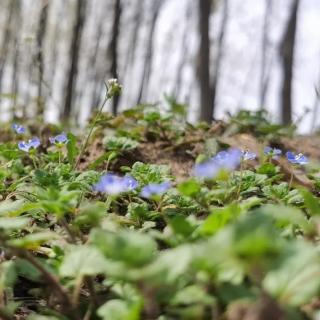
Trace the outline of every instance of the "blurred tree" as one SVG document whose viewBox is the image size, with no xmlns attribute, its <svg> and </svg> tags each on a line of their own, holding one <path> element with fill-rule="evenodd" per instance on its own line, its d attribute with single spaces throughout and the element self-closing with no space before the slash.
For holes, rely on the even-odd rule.
<svg viewBox="0 0 320 320">
<path fill-rule="evenodd" d="M 76 17 L 73 29 L 73 33 L 72 38 L 70 49 L 70 68 L 68 74 L 67 84 L 65 94 L 65 100 L 63 109 L 60 117 L 62 121 L 66 122 L 70 117 L 72 109 L 73 98 L 75 89 L 75 85 L 78 71 L 78 63 L 80 51 L 80 47 L 81 41 L 82 31 L 85 20 L 86 4 L 86 0 L 77 0 L 76 5 Z"/>
<path fill-rule="evenodd" d="M 42 0 L 42 4 L 38 26 L 37 35 L 37 53 L 36 60 L 38 67 L 38 83 L 37 106 L 37 116 L 43 118 L 45 104 L 44 100 L 43 91 L 43 80 L 44 70 L 43 47 L 43 43 L 45 38 L 47 25 L 48 8 L 49 4 L 48 0 Z"/>
<path fill-rule="evenodd" d="M 15 9 L 18 3 L 18 0 L 13 0 L 8 2 L 8 6 L 7 8 L 8 12 L 6 15 L 6 20 L 4 26 L 5 26 L 3 32 L 4 32 L 3 39 L 0 50 L 0 92 L 2 92 L 2 88 L 3 76 L 5 67 L 8 57 L 8 53 L 9 49 L 12 30 L 12 23 L 14 12 Z"/>
<path fill-rule="evenodd" d="M 149 77 L 150 79 L 151 68 L 153 57 L 153 52 L 154 34 L 157 21 L 159 15 L 160 9 L 164 2 L 164 0 L 154 0 L 154 2 L 152 8 L 152 13 L 151 18 L 148 35 L 147 37 L 146 44 L 147 49 L 146 50 L 146 55 L 145 62 L 143 66 L 142 77 L 140 84 L 140 88 L 138 92 L 138 95 L 137 104 L 140 104 L 143 96 L 145 91 L 147 91 L 148 87 Z"/>
<path fill-rule="evenodd" d="M 22 19 L 21 10 L 21 1 L 14 0 L 14 10 L 12 20 L 12 24 L 11 29 L 15 32 L 12 32 L 12 41 L 11 43 L 12 47 L 11 51 L 12 65 L 13 73 L 11 81 L 11 88 L 12 100 L 11 115 L 14 119 L 17 115 L 17 106 L 19 87 L 19 74 L 20 46 L 19 42 L 21 33 L 21 23 Z"/>
<path fill-rule="evenodd" d="M 211 118 L 214 118 L 214 114 L 216 107 L 216 97 L 219 79 L 220 79 L 221 73 L 222 60 L 224 52 L 223 53 L 224 47 L 224 41 L 225 35 L 227 31 L 227 27 L 229 15 L 229 0 L 223 0 L 222 2 L 223 4 L 221 24 L 220 28 L 220 32 L 217 45 L 216 46 L 217 50 L 217 54 L 215 63 L 215 67 L 213 76 L 212 85 L 212 113 Z"/>
<path fill-rule="evenodd" d="M 193 7 L 190 2 L 186 10 L 185 17 L 186 24 L 185 22 L 185 27 L 182 39 L 182 42 L 180 55 L 180 59 L 177 70 L 177 74 L 175 82 L 175 87 L 173 92 L 173 96 L 178 97 L 179 97 L 180 92 L 182 85 L 182 75 L 184 67 L 186 63 L 187 52 L 188 46 L 188 42 L 190 30 L 189 24 L 191 16 L 193 11 Z"/>
<path fill-rule="evenodd" d="M 198 51 L 198 66 L 197 75 L 199 80 L 200 92 L 200 117 L 199 117 L 201 121 L 211 122 L 212 118 L 213 110 L 213 96 L 212 89 L 210 81 L 210 50 L 209 27 L 209 23 L 211 11 L 212 0 L 198 0 L 199 20 L 198 24 L 199 28 L 198 32 L 199 32 L 200 43 Z"/>
<path fill-rule="evenodd" d="M 281 114 L 282 124 L 290 124 L 292 121 L 292 88 L 293 68 L 295 47 L 295 43 L 297 24 L 297 18 L 299 7 L 300 0 L 293 0 L 293 2 L 285 30 L 280 47 L 280 53 L 282 61 L 283 75 L 282 89 L 281 98 L 282 99 L 281 106 L 282 104 Z"/>
<path fill-rule="evenodd" d="M 118 79 L 118 45 L 120 29 L 121 7 L 121 5 L 120 0 L 114 0 L 114 1 L 113 24 L 111 34 L 111 39 L 108 52 L 110 57 L 111 62 L 110 73 L 112 78 Z M 113 99 L 112 111 L 115 116 L 117 113 L 119 100 L 119 96 L 117 94 Z"/>
<path fill-rule="evenodd" d="M 262 34 L 261 63 L 259 96 L 259 100 L 260 108 L 265 108 L 265 103 L 269 82 L 271 63 L 269 55 L 269 36 L 270 22 L 272 14 L 273 0 L 265 0 L 265 9 L 263 25 Z"/>
</svg>

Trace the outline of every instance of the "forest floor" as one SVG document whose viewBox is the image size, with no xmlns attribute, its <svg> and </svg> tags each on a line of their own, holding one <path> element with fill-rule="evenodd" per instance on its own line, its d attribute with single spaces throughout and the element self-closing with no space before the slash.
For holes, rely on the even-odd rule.
<svg viewBox="0 0 320 320">
<path fill-rule="evenodd" d="M 185 319 L 254 320 L 315 319 L 320 309 L 320 261 L 319 250 L 320 228 L 320 135 L 302 136 L 296 134 L 293 128 L 269 123 L 265 114 L 242 111 L 227 122 L 188 124 L 180 115 L 173 112 L 163 115 L 159 111 L 136 108 L 114 117 L 102 115 L 86 149 L 80 153 L 85 136 L 63 135 L 63 143 L 51 138 L 62 131 L 59 126 L 26 124 L 27 134 L 17 136 L 4 127 L 1 137 L 0 152 L 0 197 L 0 320 L 80 320 L 84 319 L 121 320 L 168 320 Z M 41 144 L 26 151 L 17 142 L 38 136 Z M 266 146 L 282 150 L 282 156 L 263 153 Z M 241 160 L 234 165 L 234 149 L 241 150 Z M 294 161 L 285 155 L 287 151 L 295 153 Z M 219 166 L 219 171 L 209 171 Z"/>
</svg>

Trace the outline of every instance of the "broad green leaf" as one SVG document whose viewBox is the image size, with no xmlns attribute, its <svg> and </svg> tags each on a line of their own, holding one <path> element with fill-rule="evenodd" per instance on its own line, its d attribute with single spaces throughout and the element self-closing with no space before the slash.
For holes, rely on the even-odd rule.
<svg viewBox="0 0 320 320">
<path fill-rule="evenodd" d="M 318 250 L 307 243 L 301 242 L 295 242 L 288 246 L 281 263 L 279 267 L 269 272 L 266 276 L 263 282 L 264 288 L 282 303 L 294 306 L 299 306 L 310 302 L 312 298 L 317 296 L 320 288 L 320 258 Z"/>
<path fill-rule="evenodd" d="M 305 189 L 303 189 L 299 192 L 301 192 L 304 200 L 304 202 L 309 214 L 313 216 L 314 215 L 320 215 L 320 203 L 319 198 L 316 198 L 312 193 Z"/>
<path fill-rule="evenodd" d="M 199 182 L 194 179 L 190 179 L 179 184 L 177 188 L 183 195 L 192 197 L 199 193 L 201 189 L 201 184 L 200 186 Z"/>
<path fill-rule="evenodd" d="M 213 209 L 211 214 L 205 219 L 203 223 L 199 228 L 198 230 L 200 234 L 205 235 L 212 235 L 214 234 L 222 228 L 228 223 L 231 221 L 235 220 L 239 216 L 241 212 L 241 208 L 236 204 L 232 204 L 228 206 L 223 208 L 215 208 Z"/>
<path fill-rule="evenodd" d="M 36 249 L 43 244 L 48 242 L 49 241 L 59 238 L 59 237 L 56 233 L 49 231 L 44 231 L 40 232 L 29 234 L 23 237 L 22 238 L 9 240 L 8 243 L 12 246 L 18 248 L 32 249 Z"/>
<path fill-rule="evenodd" d="M 24 206 L 25 202 L 24 200 L 14 200 L 16 201 L 9 200 L 5 200 L 0 202 L 0 217 L 3 216 L 11 216 L 12 214 L 15 215 L 14 213 L 20 210 Z"/>
<path fill-rule="evenodd" d="M 186 305 L 198 303 L 199 304 L 209 305 L 213 303 L 214 299 L 213 297 L 206 293 L 204 289 L 199 286 L 195 285 L 191 285 L 182 289 L 175 294 L 170 303 L 172 305 Z"/>
<path fill-rule="evenodd" d="M 174 232 L 175 234 L 185 236 L 183 237 L 188 237 L 192 234 L 195 229 L 195 225 L 194 227 L 185 217 L 177 215 L 178 216 L 173 217 L 170 219 L 169 220 L 169 224 Z"/>
<path fill-rule="evenodd" d="M 99 274 L 104 273 L 106 266 L 106 261 L 102 254 L 94 247 L 85 245 L 81 246 L 73 246 L 70 250 L 65 256 L 62 264 L 59 271 L 60 275 L 64 277 L 72 277 L 91 276 Z"/>
<path fill-rule="evenodd" d="M 140 302 L 130 303 L 127 302 L 119 299 L 114 299 L 109 301 L 103 305 L 97 310 L 97 314 L 104 320 L 137 320 L 141 319 L 140 316 L 141 308 L 141 304 Z"/>
<path fill-rule="evenodd" d="M 0 230 L 2 229 L 6 231 L 7 230 L 17 229 L 21 229 L 23 228 L 29 223 L 30 219 L 22 217 L 0 217 Z"/>
<path fill-rule="evenodd" d="M 91 241 L 107 258 L 118 261 L 121 261 L 130 266 L 135 267 L 140 267 L 150 262 L 155 257 L 157 250 L 156 244 L 153 239 L 145 234 L 143 234 L 136 232 L 123 230 L 116 232 L 106 231 L 95 229 L 91 235 Z"/>
</svg>

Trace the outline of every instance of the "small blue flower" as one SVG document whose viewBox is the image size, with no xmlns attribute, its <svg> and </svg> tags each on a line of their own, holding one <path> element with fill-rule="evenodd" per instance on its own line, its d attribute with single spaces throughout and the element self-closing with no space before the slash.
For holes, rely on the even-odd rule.
<svg viewBox="0 0 320 320">
<path fill-rule="evenodd" d="M 231 170 L 235 170 L 239 165 L 241 161 L 241 156 L 242 154 L 240 150 L 236 148 L 231 148 L 230 150 L 224 151 L 219 152 L 217 155 L 212 158 L 220 167 L 220 169 Z"/>
<path fill-rule="evenodd" d="M 67 135 L 64 132 L 60 134 L 55 136 L 56 137 L 50 137 L 49 140 L 52 144 L 61 145 L 66 144 L 68 141 Z"/>
<path fill-rule="evenodd" d="M 308 163 L 309 161 L 307 157 L 301 153 L 297 154 L 291 153 L 293 152 L 288 151 L 286 154 L 288 161 L 294 164 L 298 164 L 303 165 Z"/>
<path fill-rule="evenodd" d="M 272 148 L 268 146 L 267 145 L 264 149 L 264 154 L 268 156 L 270 156 L 274 159 L 278 159 L 281 154 L 282 154 L 282 151 L 281 150 L 276 148 Z"/>
<path fill-rule="evenodd" d="M 22 134 L 26 132 L 26 131 L 25 127 L 22 126 L 18 124 L 14 124 L 13 123 L 12 128 L 17 134 Z"/>
<path fill-rule="evenodd" d="M 203 163 L 196 164 L 193 171 L 195 176 L 199 178 L 213 178 L 216 176 L 220 169 L 220 167 L 212 158 L 211 160 L 203 162 Z"/>
<path fill-rule="evenodd" d="M 160 183 L 159 184 L 153 183 L 147 185 L 142 188 L 140 195 L 145 198 L 150 198 L 157 195 L 159 196 L 163 194 L 171 187 L 171 183 L 168 181 Z"/>
<path fill-rule="evenodd" d="M 23 151 L 25 152 L 29 152 L 31 148 L 32 149 L 35 149 L 39 147 L 41 143 L 38 137 L 34 137 L 26 142 L 24 141 L 19 142 L 18 144 L 18 148 Z"/>
<path fill-rule="evenodd" d="M 124 184 L 126 189 L 129 191 L 131 191 L 137 188 L 138 186 L 138 182 L 131 176 L 124 176 L 123 179 L 123 184 Z"/>
<path fill-rule="evenodd" d="M 234 148 L 226 151 L 220 151 L 213 157 L 207 161 L 195 165 L 194 170 L 194 175 L 199 178 L 205 178 L 212 179 L 217 175 L 219 171 L 224 169 L 229 171 L 234 170 L 238 167 L 241 161 L 241 157 L 242 153 L 239 149 Z"/>
<path fill-rule="evenodd" d="M 242 159 L 245 161 L 249 160 L 253 160 L 256 159 L 257 156 L 256 153 L 250 151 L 248 150 L 244 150 L 246 151 L 242 151 Z"/>
<path fill-rule="evenodd" d="M 135 189 L 138 185 L 137 181 L 133 178 L 129 176 L 124 177 L 120 177 L 116 175 L 107 173 L 109 174 L 107 174 L 103 175 L 100 179 L 98 183 L 93 186 L 94 191 L 102 192 L 106 193 L 110 195 L 115 195 L 121 193 L 130 191 Z"/>
</svg>

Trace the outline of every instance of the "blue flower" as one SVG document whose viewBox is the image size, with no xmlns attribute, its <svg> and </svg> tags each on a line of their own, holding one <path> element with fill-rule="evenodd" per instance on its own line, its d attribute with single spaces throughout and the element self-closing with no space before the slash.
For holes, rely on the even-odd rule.
<svg viewBox="0 0 320 320">
<path fill-rule="evenodd" d="M 142 188 L 140 195 L 145 198 L 150 198 L 157 195 L 159 196 L 163 194 L 171 187 L 171 183 L 168 181 L 160 183 L 159 184 L 153 183 L 147 185 Z"/>
<path fill-rule="evenodd" d="M 123 179 L 123 184 L 124 184 L 126 189 L 129 191 L 131 191 L 137 188 L 138 186 L 138 182 L 131 176 L 124 176 Z"/>
<path fill-rule="evenodd" d="M 276 148 L 272 148 L 268 146 L 267 145 L 264 149 L 264 154 L 268 156 L 270 156 L 274 159 L 278 159 L 281 154 L 282 154 L 282 151 L 281 150 Z"/>
<path fill-rule="evenodd" d="M 288 161 L 294 164 L 298 164 L 303 165 L 308 163 L 309 161 L 307 157 L 301 153 L 297 154 L 291 153 L 293 152 L 288 151 L 286 154 Z"/>
<path fill-rule="evenodd" d="M 220 167 L 212 158 L 211 160 L 201 163 L 195 165 L 194 170 L 194 175 L 199 178 L 213 178 L 216 176 L 220 169 Z"/>
<path fill-rule="evenodd" d="M 55 136 L 56 137 L 50 137 L 49 140 L 52 144 L 60 145 L 65 144 L 69 141 L 68 140 L 67 136 L 64 132 L 60 134 Z"/>
<path fill-rule="evenodd" d="M 239 165 L 241 161 L 241 157 L 242 153 L 239 149 L 234 148 L 226 151 L 220 151 L 213 157 L 209 160 L 205 162 L 201 163 L 195 165 L 194 170 L 194 175 L 200 178 L 213 178 L 217 175 L 220 170 L 226 170 L 230 171 L 236 169 Z"/>
<path fill-rule="evenodd" d="M 26 132 L 26 131 L 25 127 L 22 126 L 18 124 L 14 124 L 13 123 L 12 128 L 17 134 L 22 134 Z"/>
<path fill-rule="evenodd" d="M 130 191 L 135 189 L 138 185 L 137 181 L 133 178 L 129 176 L 124 177 L 120 177 L 116 175 L 107 173 L 109 174 L 107 174 L 103 175 L 100 179 L 98 183 L 93 186 L 94 191 L 103 192 L 111 195 L 115 195 L 121 193 Z"/>
<path fill-rule="evenodd" d="M 23 151 L 28 152 L 31 150 L 29 149 L 35 149 L 39 147 L 41 143 L 38 137 L 34 137 L 26 142 L 24 141 L 18 143 L 18 148 Z"/>
<path fill-rule="evenodd" d="M 253 160 L 256 159 L 257 156 L 256 153 L 250 151 L 248 150 L 244 150 L 246 151 L 242 151 L 242 159 L 245 161 L 249 160 Z"/>
</svg>

